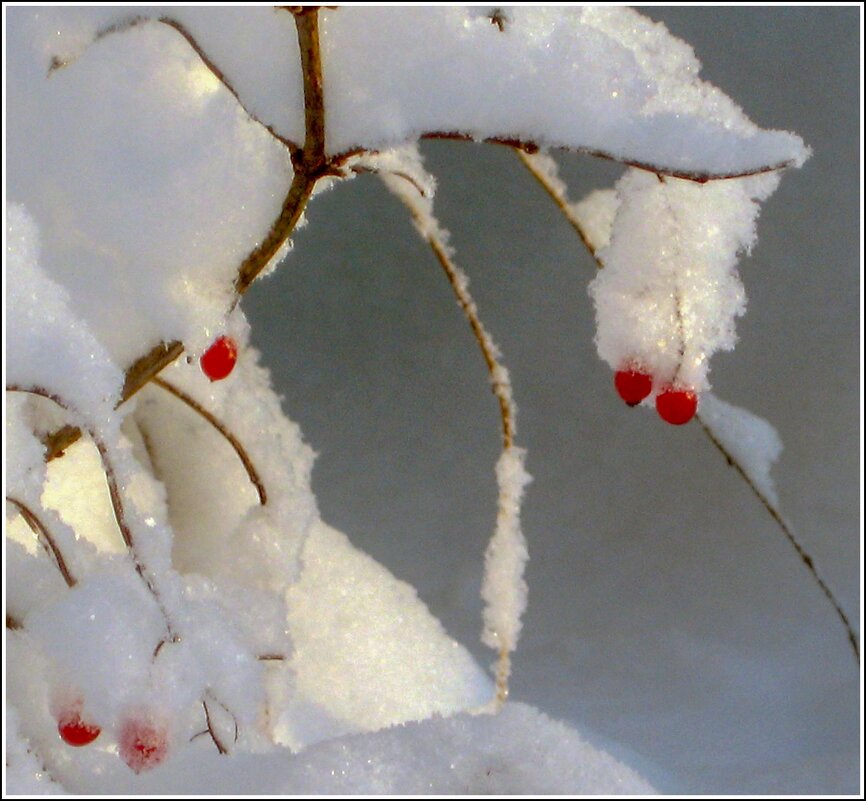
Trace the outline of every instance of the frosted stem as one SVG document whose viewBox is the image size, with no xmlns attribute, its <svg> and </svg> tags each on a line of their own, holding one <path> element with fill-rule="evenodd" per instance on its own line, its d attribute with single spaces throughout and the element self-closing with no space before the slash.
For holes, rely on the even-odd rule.
<svg viewBox="0 0 866 801">
<path fill-rule="evenodd" d="M 174 631 L 169 616 L 151 576 L 138 554 L 131 529 L 126 518 L 125 508 L 108 448 L 103 440 L 92 430 L 87 430 L 100 455 L 107 483 L 112 507 L 117 524 L 137 572 L 149 590 L 163 615 L 170 641 L 175 642 L 180 641 L 178 636 Z M 51 401 L 67 412 L 73 408 L 57 395 L 39 387 L 22 387 L 15 385 L 6 386 L 6 391 L 21 392 L 41 396 Z"/>
<path fill-rule="evenodd" d="M 600 269 L 604 266 L 591 245 L 587 234 L 568 197 L 567 186 L 558 174 L 558 166 L 555 160 L 547 153 L 540 153 L 532 154 L 515 147 L 515 152 L 522 163 L 543 188 L 572 227 Z"/>
<path fill-rule="evenodd" d="M 469 290 L 467 275 L 454 263 L 448 243 L 448 232 L 441 227 L 433 211 L 432 198 L 434 179 L 424 170 L 417 149 L 407 149 L 399 153 L 396 159 L 405 169 L 392 170 L 386 154 L 380 161 L 372 159 L 373 169 L 379 171 L 385 184 L 407 206 L 417 231 L 430 247 L 442 267 L 461 309 L 466 317 L 487 366 L 492 388 L 499 404 L 503 449 L 497 466 L 498 500 L 497 526 L 486 552 L 482 596 L 486 603 L 482 641 L 497 651 L 498 657 L 495 670 L 496 692 L 493 707 L 498 710 L 507 699 L 511 665 L 510 654 L 516 647 L 526 603 L 527 588 L 523 576 L 528 554 L 525 540 L 520 527 L 520 508 L 524 487 L 530 479 L 523 468 L 525 451 L 514 446 L 516 430 L 516 410 L 508 371 L 500 361 L 500 350 L 481 322 L 476 304 Z"/>
</svg>

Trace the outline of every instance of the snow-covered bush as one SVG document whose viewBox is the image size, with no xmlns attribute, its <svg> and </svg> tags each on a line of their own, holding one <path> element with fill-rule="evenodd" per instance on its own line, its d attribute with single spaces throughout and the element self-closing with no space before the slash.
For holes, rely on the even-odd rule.
<svg viewBox="0 0 866 801">
<path fill-rule="evenodd" d="M 351 739 L 399 723 L 498 708 L 505 700 L 525 602 L 520 502 L 527 479 L 509 376 L 481 320 L 448 235 L 433 213 L 434 183 L 415 146 L 421 137 L 482 139 L 513 148 L 577 225 L 602 268 L 592 283 L 601 359 L 645 388 L 623 399 L 648 405 L 674 392 L 694 404 L 709 435 L 778 516 L 768 470 L 779 449 L 772 429 L 709 394 L 709 358 L 734 345 L 734 319 L 745 310 L 735 259 L 753 244 L 757 205 L 776 189 L 780 169 L 801 165 L 809 153 L 796 135 L 758 130 L 725 95 L 698 80 L 690 48 L 626 9 L 348 9 L 18 9 L 10 10 L 7 424 L 7 633 L 11 744 L 7 757 L 19 790 L 43 776 L 79 792 L 182 790 L 213 776 L 219 788 L 387 792 L 414 786 L 440 791 L 648 789 L 636 775 L 519 705 L 507 707 L 499 723 L 464 717 Z M 485 565 L 483 641 L 498 653 L 493 682 L 441 628 L 412 591 L 322 522 L 309 484 L 313 452 L 283 415 L 238 302 L 257 276 L 276 267 L 314 194 L 371 171 L 399 198 L 441 265 L 481 347 L 500 412 L 502 451 L 497 466 L 498 520 Z M 629 166 L 615 187 L 571 205 L 547 150 L 579 149 Z M 415 785 L 408 783 L 413 758 L 427 768 Z M 509 754 L 531 755 L 523 776 Z M 549 759 L 573 765 L 552 779 Z M 305 764 L 286 759 L 286 749 L 306 754 Z M 355 777 L 339 786 L 338 768 Z"/>
</svg>

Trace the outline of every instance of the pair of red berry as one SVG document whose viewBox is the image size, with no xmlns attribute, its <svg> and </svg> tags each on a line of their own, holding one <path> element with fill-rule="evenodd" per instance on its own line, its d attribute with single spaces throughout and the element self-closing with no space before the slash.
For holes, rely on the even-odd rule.
<svg viewBox="0 0 866 801">
<path fill-rule="evenodd" d="M 693 390 L 667 385 L 657 395 L 655 401 L 658 414 L 665 421 L 673 425 L 681 425 L 690 421 L 697 411 L 698 401 L 697 395 Z M 627 367 L 616 371 L 614 378 L 615 388 L 622 399 L 630 406 L 635 406 L 651 394 L 653 382 L 652 376 L 636 367 Z"/>
<path fill-rule="evenodd" d="M 118 739 L 118 751 L 125 763 L 136 773 L 151 769 L 164 761 L 168 754 L 168 736 L 166 731 L 148 720 L 131 718 L 122 723 Z M 79 747 L 87 746 L 98 738 L 101 732 L 101 727 L 94 723 L 83 720 L 81 716 L 82 703 L 76 703 L 61 712 L 58 718 L 58 731 L 61 738 L 70 746 Z"/>
</svg>

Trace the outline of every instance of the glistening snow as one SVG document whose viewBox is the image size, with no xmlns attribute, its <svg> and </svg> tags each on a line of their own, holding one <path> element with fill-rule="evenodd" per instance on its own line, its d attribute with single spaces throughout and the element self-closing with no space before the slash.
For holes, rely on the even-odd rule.
<svg viewBox="0 0 866 801">
<path fill-rule="evenodd" d="M 467 716 L 490 701 L 493 685 L 463 647 L 449 638 L 414 592 L 321 521 L 309 483 L 313 452 L 284 414 L 253 348 L 232 288 L 237 266 L 268 232 L 294 175 L 289 150 L 263 126 L 298 144 L 304 139 L 303 90 L 294 26 L 288 12 L 268 9 L 22 8 L 8 9 L 8 147 L 9 383 L 61 401 L 13 391 L 8 402 L 9 493 L 30 507 L 67 556 L 73 580 L 68 588 L 16 505 L 7 503 L 9 581 L 7 781 L 12 792 L 59 788 L 79 793 L 211 790 L 235 785 L 239 792 L 648 792 L 646 782 L 571 731 L 520 705 L 507 706 L 499 718 Z M 426 134 L 525 141 L 600 153 L 662 171 L 711 177 L 802 163 L 809 153 L 795 134 L 758 130 L 728 98 L 702 82 L 691 49 L 633 11 L 620 8 L 508 9 L 499 26 L 477 8 L 321 10 L 328 153 L 397 147 Z M 757 201 L 771 193 L 775 177 L 755 177 L 702 186 L 634 171 L 621 180 L 616 215 L 604 214 L 606 267 L 595 286 L 601 355 L 613 364 L 630 354 L 703 389 L 709 354 L 733 345 L 733 321 L 745 302 L 734 269 L 736 254 L 753 243 Z M 500 519 L 485 570 L 485 642 L 508 649 L 515 644 L 526 599 L 522 576 L 527 555 L 519 524 L 519 504 L 526 482 L 524 451 L 507 448 L 499 461 Z M 177 362 L 161 375 L 218 418 L 243 442 L 270 493 L 262 506 L 232 448 L 168 389 L 152 384 L 130 402 L 117 407 L 125 369 L 158 343 L 178 340 L 193 358 Z M 134 775 L 115 752 L 120 733 L 132 719 L 159 727 L 171 758 L 149 774 Z M 237 340 L 243 354 L 231 378 L 212 386 L 194 360 L 223 331 Z M 102 730 L 96 742 L 71 754 L 57 735 L 58 708 L 77 703 Z M 61 422 L 81 427 L 83 439 L 45 468 L 41 438 Z M 221 75 L 215 74 L 185 38 L 184 31 Z M 106 476 L 116 491 L 109 505 Z"/>
</svg>

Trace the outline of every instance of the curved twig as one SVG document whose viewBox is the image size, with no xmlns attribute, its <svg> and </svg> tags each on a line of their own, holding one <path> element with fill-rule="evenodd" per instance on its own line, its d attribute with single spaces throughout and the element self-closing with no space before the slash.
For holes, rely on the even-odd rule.
<svg viewBox="0 0 866 801">
<path fill-rule="evenodd" d="M 153 384 L 160 387 L 181 401 L 207 421 L 212 427 L 218 431 L 231 446 L 243 464 L 250 480 L 256 489 L 261 506 L 267 504 L 267 494 L 266 489 L 248 454 L 240 442 L 225 425 L 193 398 L 173 384 L 159 377 L 155 377 L 151 380 Z"/>
<path fill-rule="evenodd" d="M 508 372 L 499 361 L 500 351 L 480 320 L 476 304 L 469 290 L 467 277 L 453 262 L 446 244 L 446 234 L 441 230 L 430 209 L 412 200 L 408 195 L 394 191 L 408 210 L 418 232 L 431 248 L 452 287 L 455 297 L 469 324 L 486 364 L 491 382 L 491 387 L 498 401 L 502 433 L 503 455 L 513 450 L 516 432 L 516 408 Z M 500 709 L 508 697 L 511 668 L 510 652 L 517 645 L 498 635 L 497 659 L 495 673 L 496 693 L 492 704 L 494 711 Z M 499 491 L 496 537 L 513 523 L 519 537 L 519 498 L 511 498 L 511 489 L 505 487 L 497 476 Z M 401 173 L 383 171 L 383 175 L 399 178 L 407 183 L 422 197 L 415 180 L 411 180 Z"/>
<path fill-rule="evenodd" d="M 794 534 L 790 526 L 776 507 L 757 486 L 740 463 L 725 447 L 715 434 L 710 426 L 698 413 L 696 417 L 709 440 L 725 458 L 729 466 L 733 467 L 767 511 L 788 540 L 815 581 L 834 609 L 846 631 L 850 646 L 859 665 L 860 660 L 859 643 L 849 619 L 833 592 L 819 574 L 813 559 L 805 550 Z"/>
<path fill-rule="evenodd" d="M 551 156 L 531 154 L 519 148 L 515 148 L 515 152 L 523 165 L 538 182 L 549 196 L 574 230 L 587 250 L 595 261 L 598 268 L 603 268 L 603 263 L 590 243 L 589 238 L 580 220 L 573 211 L 568 197 L 565 183 L 560 179 L 556 179 L 545 171 L 541 166 L 540 160 L 545 158 L 552 161 Z"/>
<path fill-rule="evenodd" d="M 131 529 L 126 519 L 125 507 L 111 459 L 106 444 L 94 430 L 87 430 L 100 455 L 109 491 L 110 500 L 117 525 L 137 572 L 154 598 L 163 615 L 170 641 L 178 642 L 179 638 L 173 629 L 169 616 L 149 571 L 138 555 Z M 25 387 L 17 385 L 8 385 L 5 390 L 36 395 L 48 399 L 66 411 L 70 411 L 72 407 L 60 397 L 42 387 L 34 386 Z"/>
<path fill-rule="evenodd" d="M 65 582 L 69 588 L 75 587 L 77 581 L 72 575 L 67 566 L 62 553 L 47 528 L 33 511 L 21 501 L 13 497 L 6 495 L 6 501 L 15 507 L 25 522 L 33 532 L 43 547 L 53 558 Z"/>
<path fill-rule="evenodd" d="M 207 732 L 215 744 L 218 751 L 221 755 L 226 755 L 230 753 L 221 741 L 214 730 L 211 720 L 208 706 L 206 700 L 202 698 L 202 705 L 204 710 L 206 722 Z"/>
</svg>

